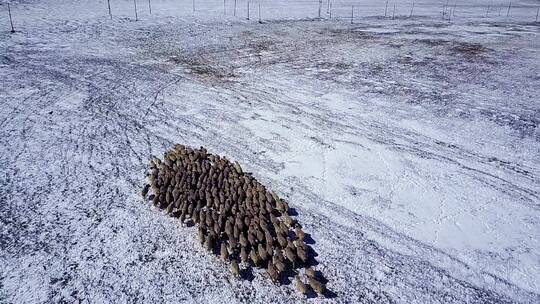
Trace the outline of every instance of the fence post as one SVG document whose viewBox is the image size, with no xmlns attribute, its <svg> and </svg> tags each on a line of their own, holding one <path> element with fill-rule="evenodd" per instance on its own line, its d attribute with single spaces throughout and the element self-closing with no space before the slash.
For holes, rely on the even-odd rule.
<svg viewBox="0 0 540 304">
<path fill-rule="evenodd" d="M 446 9 L 444 3 L 443 5 L 442 11 L 442 15 L 443 21 L 445 18 L 445 11 Z"/>
<path fill-rule="evenodd" d="M 10 21 L 11 29 L 11 33 L 14 33 L 15 32 L 12 20 L 12 17 L 10 7 L 10 3 L 8 2 L 7 4 L 8 8 L 8 12 Z"/>
<path fill-rule="evenodd" d="M 226 0 L 223 0 L 224 15 L 226 15 Z"/>
<path fill-rule="evenodd" d="M 412 6 L 409 18 L 411 18 L 413 14 L 414 7 L 415 3 L 413 1 Z"/>
<path fill-rule="evenodd" d="M 149 12 L 149 14 L 152 14 L 151 4 L 151 0 L 148 0 Z"/>
<path fill-rule="evenodd" d="M 259 18 L 258 22 L 262 24 L 261 13 L 261 5 L 259 1 L 258 6 L 258 20 Z"/>
<path fill-rule="evenodd" d="M 501 16 L 502 5 L 500 5 L 499 8 L 498 16 Z"/>
<path fill-rule="evenodd" d="M 510 1 L 507 12 L 507 16 L 506 16 L 508 19 L 510 11 L 511 7 L 511 3 Z"/>
<path fill-rule="evenodd" d="M 247 3 L 247 20 L 250 20 L 250 1 L 248 0 Z"/>
<path fill-rule="evenodd" d="M 445 17 L 446 9 L 446 5 L 444 4 L 443 3 L 442 12 L 443 20 Z"/>
<path fill-rule="evenodd" d="M 393 9 L 392 20 L 394 20 L 395 16 L 395 10 L 396 6 L 394 2 Z"/>
<path fill-rule="evenodd" d="M 111 19 L 112 19 L 112 15 L 111 11 L 110 0 L 107 0 L 108 4 L 108 10 L 110 18 Z"/>
<path fill-rule="evenodd" d="M 136 0 L 134 0 L 134 4 L 135 16 L 135 21 L 138 21 L 138 17 L 137 10 Z"/>
<path fill-rule="evenodd" d="M 327 5 L 326 6 L 327 10 L 326 13 L 329 14 L 330 2 L 330 0 L 327 0 Z"/>
<path fill-rule="evenodd" d="M 446 13 L 448 6 L 448 4 L 449 0 L 447 0 L 443 6 L 443 11 L 442 13 L 443 17 L 443 21 L 446 15 Z"/>
<path fill-rule="evenodd" d="M 351 6 L 351 24 L 355 23 L 353 22 L 354 20 L 354 6 L 355 5 Z"/>
<path fill-rule="evenodd" d="M 453 8 L 452 13 L 452 17 L 455 17 L 456 5 L 456 4 L 455 2 Z"/>
<path fill-rule="evenodd" d="M 194 13 L 195 11 L 195 0 L 192 0 L 192 9 Z"/>
<path fill-rule="evenodd" d="M 233 16 L 236 17 L 236 10 L 237 0 L 234 0 L 234 3 Z"/>
<path fill-rule="evenodd" d="M 319 0 L 318 14 L 318 18 L 321 19 L 321 14 L 322 4 L 322 0 Z"/>
<path fill-rule="evenodd" d="M 538 7 L 537 10 L 535 21 L 536 22 L 538 22 L 538 18 L 540 9 L 540 7 Z"/>
<path fill-rule="evenodd" d="M 387 15 L 387 11 L 388 1 L 386 1 L 385 4 L 385 11 L 384 16 L 386 19 Z"/>
<path fill-rule="evenodd" d="M 332 2 L 330 2 L 329 5 L 329 18 L 332 19 Z"/>
</svg>

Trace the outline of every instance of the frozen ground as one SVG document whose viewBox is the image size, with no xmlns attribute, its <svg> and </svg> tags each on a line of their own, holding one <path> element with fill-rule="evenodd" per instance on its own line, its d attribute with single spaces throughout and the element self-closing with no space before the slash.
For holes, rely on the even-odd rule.
<svg viewBox="0 0 540 304">
<path fill-rule="evenodd" d="M 114 19 L 108 20 L 105 2 L 25 1 L 13 6 L 17 32 L 11 35 L 4 14 L 0 23 L 0 303 L 71 302 L 96 303 L 169 302 L 282 303 L 303 301 L 291 285 L 275 286 L 260 272 L 251 280 L 232 280 L 224 264 L 196 244 L 194 229 L 183 228 L 141 200 L 140 193 L 148 156 L 162 153 L 176 143 L 201 146 L 240 162 L 259 179 L 290 201 L 306 231 L 312 235 L 320 266 L 337 296 L 329 299 L 315 298 L 309 302 L 370 303 L 540 303 L 540 31 L 531 8 L 510 17 L 483 17 L 486 2 L 476 1 L 479 15 L 443 21 L 438 11 L 414 18 L 382 19 L 374 16 L 357 19 L 353 25 L 343 20 L 292 20 L 298 17 L 315 17 L 317 4 L 294 2 L 309 13 L 293 10 L 262 24 L 222 15 L 222 1 L 214 4 L 215 11 L 179 12 L 174 1 L 153 1 L 154 15 L 148 15 L 145 1 L 139 1 L 141 22 L 131 21 L 131 1 L 113 1 Z"/>
</svg>

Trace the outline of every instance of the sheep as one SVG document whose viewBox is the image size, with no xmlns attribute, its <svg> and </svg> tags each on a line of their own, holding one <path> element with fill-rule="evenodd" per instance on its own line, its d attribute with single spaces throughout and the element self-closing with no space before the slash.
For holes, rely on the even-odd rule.
<svg viewBox="0 0 540 304">
<path fill-rule="evenodd" d="M 308 260 L 307 249 L 305 242 L 305 234 L 298 222 L 289 215 L 290 206 L 274 192 L 270 191 L 252 176 L 244 171 L 238 162 L 231 162 L 227 158 L 208 153 L 203 147 L 195 149 L 177 143 L 172 150 L 165 153 L 163 160 L 152 156 L 147 174 L 147 182 L 143 187 L 141 193 L 144 200 L 150 200 L 152 204 L 170 216 L 178 217 L 182 225 L 197 224 L 197 240 L 206 250 L 219 255 L 224 262 L 230 261 L 229 271 L 237 278 L 240 274 L 239 262 L 246 266 L 264 267 L 271 280 L 275 283 L 279 283 L 280 274 L 301 266 L 305 266 Z M 311 288 L 321 295 L 325 290 L 325 285 L 318 280 L 312 267 L 304 270 L 309 284 L 304 283 L 300 277 L 296 276 L 296 287 L 303 295 Z"/>
</svg>

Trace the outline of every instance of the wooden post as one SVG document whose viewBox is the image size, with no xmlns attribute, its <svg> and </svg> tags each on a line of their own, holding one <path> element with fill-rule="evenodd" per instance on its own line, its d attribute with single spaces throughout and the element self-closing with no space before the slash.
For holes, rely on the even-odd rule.
<svg viewBox="0 0 540 304">
<path fill-rule="evenodd" d="M 334 3 L 330 2 L 329 7 L 329 14 L 330 20 L 332 17 L 332 4 Z"/>
<path fill-rule="evenodd" d="M 322 4 L 322 0 L 319 0 L 318 14 L 318 18 L 321 19 L 321 14 Z"/>
<path fill-rule="evenodd" d="M 137 10 L 136 0 L 134 0 L 134 4 L 135 16 L 135 21 L 138 21 L 138 17 Z"/>
<path fill-rule="evenodd" d="M 112 15 L 111 11 L 110 0 L 107 0 L 108 4 L 108 10 L 110 17 L 110 19 L 112 19 Z"/>
<path fill-rule="evenodd" d="M 330 0 L 327 0 L 327 14 L 329 14 L 330 10 Z"/>
<path fill-rule="evenodd" d="M 395 17 L 395 10 L 396 6 L 394 2 L 393 8 L 393 12 L 392 19 L 393 21 Z"/>
<path fill-rule="evenodd" d="M 194 13 L 195 11 L 195 0 L 192 0 L 192 9 Z"/>
<path fill-rule="evenodd" d="M 226 15 L 226 0 L 223 0 L 224 15 Z"/>
<path fill-rule="evenodd" d="M 447 0 L 445 4 L 443 6 L 443 13 L 442 11 L 443 21 L 446 15 L 446 12 L 448 5 L 449 0 Z"/>
<path fill-rule="evenodd" d="M 259 1 L 258 6 L 258 20 L 259 18 L 258 22 L 261 23 L 262 23 L 261 16 L 261 6 Z"/>
<path fill-rule="evenodd" d="M 8 12 L 10 21 L 11 29 L 11 33 L 14 33 L 15 32 L 13 24 L 11 12 L 10 7 L 10 3 L 8 2 L 7 4 L 8 8 Z"/>
<path fill-rule="evenodd" d="M 413 1 L 411 10 L 410 15 L 409 17 L 412 17 L 415 3 Z"/>
<path fill-rule="evenodd" d="M 540 6 L 539 8 L 538 6 L 535 20 L 535 22 L 538 22 L 538 18 L 540 10 Z"/>
<path fill-rule="evenodd" d="M 248 0 L 247 3 L 247 20 L 250 20 L 250 0 Z"/>
<path fill-rule="evenodd" d="M 386 18 L 387 17 L 387 13 L 388 1 L 386 1 L 385 4 L 385 10 L 384 17 Z"/>
<path fill-rule="evenodd" d="M 327 0 L 327 14 L 329 14 L 331 5 L 331 0 Z"/>
<path fill-rule="evenodd" d="M 453 8 L 452 13 L 452 17 L 455 17 L 456 5 L 456 4 L 455 2 Z"/>
<path fill-rule="evenodd" d="M 149 14 L 152 14 L 151 4 L 151 0 L 148 0 L 149 12 Z"/>
<path fill-rule="evenodd" d="M 507 16 L 505 17 L 509 17 L 509 15 L 511 7 L 511 3 L 510 1 L 507 12 Z"/>
<path fill-rule="evenodd" d="M 351 24 L 353 24 L 354 18 L 354 6 L 355 5 L 351 6 Z"/>
<path fill-rule="evenodd" d="M 445 13 L 446 9 L 444 3 L 443 5 L 442 11 L 442 15 L 443 21 L 445 18 Z"/>
<path fill-rule="evenodd" d="M 237 0 L 234 0 L 234 5 L 233 16 L 237 17 L 236 16 L 236 10 Z"/>
<path fill-rule="evenodd" d="M 442 11 L 442 15 L 444 20 L 446 9 L 445 4 L 443 4 Z"/>
</svg>

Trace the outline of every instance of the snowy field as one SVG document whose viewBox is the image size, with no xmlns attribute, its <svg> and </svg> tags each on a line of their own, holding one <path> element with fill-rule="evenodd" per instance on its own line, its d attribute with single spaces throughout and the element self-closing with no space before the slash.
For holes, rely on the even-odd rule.
<svg viewBox="0 0 540 304">
<path fill-rule="evenodd" d="M 232 2 L 197 0 L 194 13 L 192 0 L 152 0 L 152 15 L 146 1 L 138 0 L 138 22 L 134 22 L 133 0 L 111 0 L 112 20 L 108 16 L 107 1 L 14 1 L 11 7 L 16 33 L 10 33 L 6 4 L 0 7 L 0 303 L 293 303 L 540 303 L 540 23 L 534 23 L 539 1 L 515 1 L 507 18 L 508 3 L 487 1 L 448 2 L 444 1 L 417 1 L 414 15 L 410 18 L 411 2 L 399 1 L 392 20 L 393 2 L 389 2 L 387 18 L 383 18 L 385 1 L 333 2 L 332 18 L 325 0 L 318 20 L 318 1 L 261 1 L 261 23 L 257 23 L 259 2 L 251 2 L 251 20 L 246 20 L 247 1 L 238 0 L 236 18 Z M 150 154 L 161 155 L 176 143 L 199 146 L 238 161 L 259 180 L 286 199 L 298 211 L 298 219 L 316 242 L 313 247 L 334 297 L 303 299 L 292 285 L 274 286 L 262 271 L 245 280 L 233 279 L 218 257 L 207 254 L 197 242 L 195 229 L 183 227 L 143 201 L 140 194 Z M 355 4 L 355 19 L 350 23 L 350 6 Z"/>
</svg>

